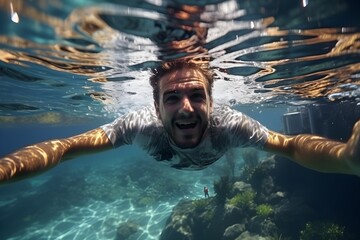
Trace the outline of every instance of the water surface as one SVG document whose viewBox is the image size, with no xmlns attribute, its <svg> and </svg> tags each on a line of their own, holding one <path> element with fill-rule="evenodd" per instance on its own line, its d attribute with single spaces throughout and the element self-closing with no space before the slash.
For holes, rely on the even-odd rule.
<svg viewBox="0 0 360 240">
<path fill-rule="evenodd" d="M 152 93 L 148 82 L 149 70 L 161 61 L 182 58 L 208 62 L 216 74 L 213 99 L 216 103 L 230 105 L 252 116 L 273 130 L 283 131 L 281 117 L 290 108 L 314 104 L 336 104 L 348 101 L 356 106 L 360 101 L 360 27 L 359 2 L 350 0 L 258 1 L 194 1 L 137 0 L 133 1 L 85 1 L 0 0 L 0 154 L 3 155 L 20 147 L 50 138 L 67 137 L 96 127 L 109 121 L 129 110 L 152 104 Z M 118 224 L 128 220 L 140 223 L 141 231 L 133 239 L 157 239 L 173 206 L 182 198 L 201 199 L 203 186 L 208 185 L 212 194 L 212 183 L 223 173 L 221 161 L 205 171 L 189 173 L 163 167 L 134 147 L 126 147 L 121 149 L 84 157 L 65 163 L 46 173 L 24 181 L 0 187 L 0 239 L 114 239 Z M 153 197 L 144 200 L 141 195 Z M 169 186 L 168 191 L 160 191 Z M 239 164 L 243 161 L 239 155 Z"/>
</svg>

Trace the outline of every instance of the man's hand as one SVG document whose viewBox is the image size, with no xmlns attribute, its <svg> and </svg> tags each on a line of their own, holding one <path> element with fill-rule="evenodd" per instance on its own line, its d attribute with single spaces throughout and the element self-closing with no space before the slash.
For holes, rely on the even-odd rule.
<svg viewBox="0 0 360 240">
<path fill-rule="evenodd" d="M 65 152 L 69 149 L 70 145 L 68 140 L 52 140 L 25 147 L 0 159 L 0 181 L 9 180 L 16 177 L 21 177 L 35 173 L 39 171 L 42 171 L 58 164 Z"/>
<path fill-rule="evenodd" d="M 347 143 L 339 142 L 313 135 L 306 134 L 302 134 L 291 136 L 284 135 L 276 132 L 270 131 L 268 139 L 265 145 L 265 150 L 282 155 L 305 167 L 321 172 L 351 174 L 360 176 L 360 120 L 354 126 L 352 135 Z"/>
<path fill-rule="evenodd" d="M 79 154 L 89 153 L 104 150 L 113 146 L 105 133 L 101 128 L 98 128 L 76 136 L 58 140 L 51 140 L 25 147 L 5 156 L 0 159 L 0 182 L 7 180 L 14 180 L 40 173 L 45 170 L 55 166 L 65 159 L 68 159 Z"/>
<path fill-rule="evenodd" d="M 343 155 L 346 159 L 346 160 L 349 165 L 353 170 L 356 175 L 360 176 L 360 120 L 354 124 L 352 135 L 346 144 Z"/>
</svg>

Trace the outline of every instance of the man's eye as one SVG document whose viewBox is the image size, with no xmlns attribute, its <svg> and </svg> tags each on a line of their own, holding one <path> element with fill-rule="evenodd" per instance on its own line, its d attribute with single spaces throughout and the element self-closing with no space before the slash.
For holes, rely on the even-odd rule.
<svg viewBox="0 0 360 240">
<path fill-rule="evenodd" d="M 197 93 L 192 95 L 192 99 L 195 101 L 201 101 L 205 100 L 205 95 L 200 93 Z"/>
<path fill-rule="evenodd" d="M 165 100 L 166 103 L 172 103 L 176 102 L 179 98 L 177 96 L 173 95 L 172 96 L 168 96 Z"/>
</svg>

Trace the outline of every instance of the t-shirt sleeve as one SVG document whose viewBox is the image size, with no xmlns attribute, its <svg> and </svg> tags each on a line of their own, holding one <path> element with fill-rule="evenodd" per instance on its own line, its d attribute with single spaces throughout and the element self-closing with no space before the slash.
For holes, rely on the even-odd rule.
<svg viewBox="0 0 360 240">
<path fill-rule="evenodd" d="M 128 145 L 133 144 L 135 139 L 148 125 L 152 123 L 154 118 L 154 114 L 150 108 L 145 108 L 138 111 L 134 111 L 127 114 L 118 118 L 111 123 L 103 125 L 101 127 L 107 135 L 114 147 L 118 147 L 122 145 Z"/>
<path fill-rule="evenodd" d="M 263 148 L 267 140 L 269 133 L 268 129 L 254 119 L 241 112 L 226 107 L 220 111 L 220 116 L 217 121 L 218 121 L 220 132 L 221 130 L 222 139 L 226 139 L 227 144 L 232 147 L 252 147 Z"/>
</svg>

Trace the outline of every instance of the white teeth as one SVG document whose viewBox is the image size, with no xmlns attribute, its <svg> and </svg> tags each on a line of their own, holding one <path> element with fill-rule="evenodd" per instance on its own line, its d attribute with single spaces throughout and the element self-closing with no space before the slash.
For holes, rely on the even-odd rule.
<svg viewBox="0 0 360 240">
<path fill-rule="evenodd" d="M 190 124 L 194 124 L 197 122 L 193 121 L 178 121 L 177 124 L 186 125 Z"/>
<path fill-rule="evenodd" d="M 196 121 L 189 121 L 183 120 L 185 121 L 180 121 L 176 122 L 177 127 L 181 129 L 190 129 L 195 127 L 197 123 Z"/>
<path fill-rule="evenodd" d="M 179 125 L 184 125 L 195 124 L 195 122 L 178 122 Z"/>
</svg>

